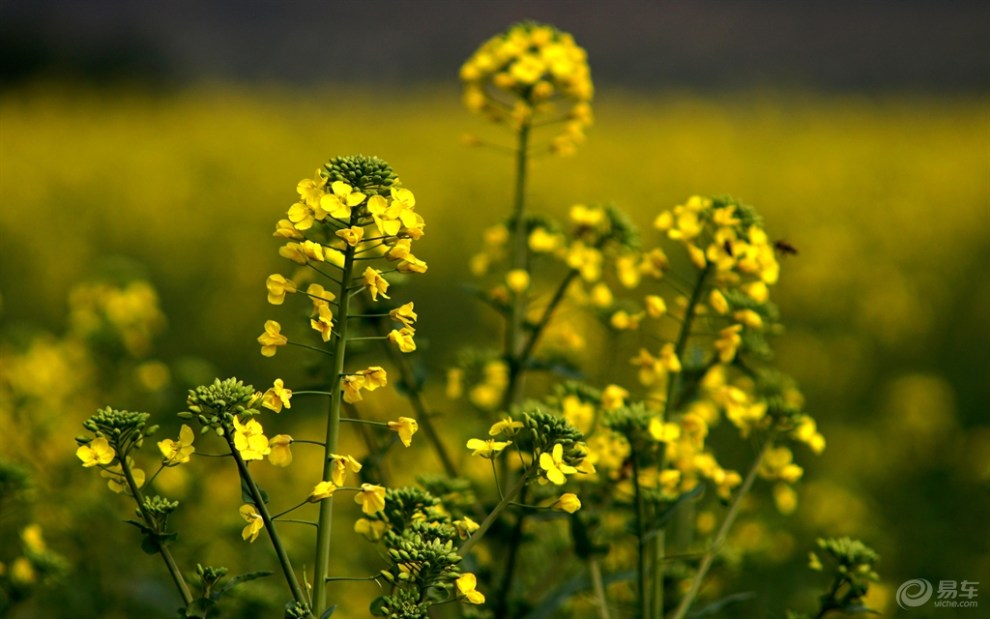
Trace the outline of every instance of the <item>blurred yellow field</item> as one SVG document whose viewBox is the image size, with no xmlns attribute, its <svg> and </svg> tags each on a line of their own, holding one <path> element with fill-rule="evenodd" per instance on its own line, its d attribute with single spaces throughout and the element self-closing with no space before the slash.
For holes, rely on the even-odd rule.
<svg viewBox="0 0 990 619">
<path fill-rule="evenodd" d="M 360 153 L 381 155 L 416 192 L 416 209 L 428 222 L 416 254 L 430 263 L 429 273 L 403 289 L 415 299 L 428 392 L 444 414 L 436 423 L 452 446 L 485 432 L 487 421 L 444 400 L 445 374 L 459 345 L 497 343 L 499 322 L 463 288 L 485 229 L 510 215 L 511 187 L 513 135 L 487 127 L 460 107 L 458 92 L 447 86 L 406 91 L 251 89 L 216 84 L 162 93 L 37 86 L 0 94 L 0 317 L 2 458 L 26 464 L 38 491 L 17 514 L 42 525 L 48 545 L 70 559 L 69 585 L 50 604 L 72 604 L 78 617 L 172 616 L 173 600 L 158 562 L 132 552 L 134 533 L 117 524 L 131 510 L 72 457 L 80 424 L 100 406 L 153 411 L 169 437 L 178 431 L 177 413 L 194 381 L 235 375 L 258 386 L 306 375 L 303 360 L 276 367 L 259 355 L 256 337 L 273 310 L 265 301 L 265 277 L 283 267 L 270 232 L 296 198 L 295 184 L 333 156 Z M 987 383 L 990 297 L 983 272 L 990 258 L 990 98 L 974 97 L 804 95 L 758 92 L 714 96 L 599 92 L 594 123 L 575 157 L 540 157 L 533 162 L 529 207 L 564 218 L 573 204 L 617 204 L 650 236 L 656 215 L 696 194 L 731 196 L 759 208 L 770 236 L 794 246 L 798 254 L 780 257 L 782 276 L 774 294 L 788 331 L 776 340 L 778 364 L 797 379 L 829 445 L 823 456 L 802 458 L 806 472 L 790 515 L 745 507 L 726 563 L 747 570 L 717 572 L 713 591 L 757 591 L 749 616 L 765 616 L 814 595 L 814 585 L 796 572 L 816 536 L 858 535 L 881 553 L 881 582 L 870 603 L 891 610 L 898 583 L 924 575 L 976 578 L 990 572 L 984 517 L 990 480 L 990 388 Z M 87 295 L 78 286 L 108 273 L 138 274 L 155 288 L 163 316 L 148 309 L 142 333 L 116 366 L 65 343 Z M 187 528 L 182 541 L 225 562 L 271 568 L 272 558 L 240 543 L 237 476 L 213 470 L 197 480 L 179 472 L 169 488 L 195 508 L 175 518 Z M 441 469 L 422 443 L 396 456 L 395 475 L 410 483 L 415 475 Z M 359 616 L 376 592 L 345 583 L 340 617 Z M 270 616 L 275 583 L 244 599 L 245 616 Z M 391 393 L 368 407 L 383 420 L 407 411 L 404 399 Z M 260 475 L 265 484 L 312 485 L 292 472 Z M 356 566 L 375 566 L 367 548 L 346 547 Z M 634 382 L 635 369 L 620 362 L 610 380 Z M 54 607 L 35 599 L 22 616 L 44 616 Z M 300 466 L 319 466 L 319 457 L 296 448 Z M 589 335 L 592 351 L 620 346 Z M 297 549 L 310 541 L 293 530 L 287 539 Z M 481 479 L 490 472 L 483 461 L 469 472 Z M 118 580 L 133 561 L 137 581 Z M 321 419 L 301 424 L 319 435 Z M 335 515 L 346 535 L 354 522 Z M 769 487 L 756 493 L 772 505 Z M 468 146 L 479 138 L 496 146 Z"/>
</svg>

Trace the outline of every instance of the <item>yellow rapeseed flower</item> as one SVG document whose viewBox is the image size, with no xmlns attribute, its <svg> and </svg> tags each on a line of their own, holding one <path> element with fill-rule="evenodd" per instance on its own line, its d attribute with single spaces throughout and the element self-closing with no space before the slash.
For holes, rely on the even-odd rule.
<svg viewBox="0 0 990 619">
<path fill-rule="evenodd" d="M 273 386 L 266 391 L 262 397 L 262 406 L 274 411 L 276 413 L 280 413 L 284 407 L 291 408 L 291 404 L 292 390 L 284 388 L 284 381 L 279 378 L 274 381 Z"/>
<path fill-rule="evenodd" d="M 361 491 L 356 494 L 354 499 L 356 503 L 362 506 L 362 510 L 366 515 L 371 515 L 383 510 L 385 506 L 385 496 L 386 490 L 383 486 L 364 483 L 361 486 Z"/>
<path fill-rule="evenodd" d="M 551 506 L 552 509 L 569 513 L 573 513 L 579 510 L 581 506 L 580 500 L 574 493 L 563 493 Z"/>
<path fill-rule="evenodd" d="M 363 274 L 363 283 L 365 287 L 371 295 L 373 301 L 377 301 L 379 295 L 386 299 L 390 298 L 386 293 L 389 287 L 388 281 L 383 278 L 380 271 L 371 267 L 367 267 Z"/>
<path fill-rule="evenodd" d="M 392 330 L 388 335 L 389 341 L 398 346 L 400 351 L 404 353 L 412 352 L 416 350 L 416 345 L 414 340 L 415 330 L 409 327 L 405 327 L 400 330 Z"/>
<path fill-rule="evenodd" d="M 242 531 L 242 539 L 251 543 L 255 541 L 264 527 L 264 521 L 254 504 L 245 504 L 240 507 L 239 512 L 242 518 L 248 523 Z"/>
<path fill-rule="evenodd" d="M 394 320 L 402 323 L 406 327 L 412 327 L 415 323 L 418 317 L 414 309 L 414 304 L 412 301 L 390 311 L 389 316 Z"/>
<path fill-rule="evenodd" d="M 82 461 L 84 467 L 88 468 L 99 465 L 107 465 L 115 459 L 116 453 L 105 437 L 97 437 L 85 445 L 79 447 L 76 452 L 77 457 Z"/>
<path fill-rule="evenodd" d="M 474 438 L 467 441 L 466 448 L 473 450 L 473 455 L 488 459 L 494 459 L 494 457 L 512 443 L 512 441 L 499 442 L 492 439 L 478 439 Z"/>
<path fill-rule="evenodd" d="M 516 294 L 520 294 L 526 290 L 530 284 L 530 274 L 524 269 L 512 269 L 506 275 L 506 284 L 509 289 Z"/>
<path fill-rule="evenodd" d="M 270 450 L 269 457 L 269 461 L 273 466 L 286 467 L 290 465 L 292 461 L 292 454 L 290 446 L 293 441 L 291 435 L 280 434 L 273 437 L 269 440 L 269 446 Z"/>
<path fill-rule="evenodd" d="M 554 445 L 551 453 L 546 452 L 540 453 L 539 464 L 541 469 L 543 469 L 546 479 L 557 485 L 562 485 L 567 482 L 565 475 L 577 473 L 577 469 L 567 464 L 563 459 L 563 446 L 559 443 Z"/>
<path fill-rule="evenodd" d="M 279 274 L 271 274 L 266 281 L 266 285 L 268 296 L 268 302 L 274 305 L 281 305 L 284 301 L 286 293 L 294 293 L 297 289 L 295 283 Z"/>
<path fill-rule="evenodd" d="M 506 416 L 494 423 L 489 430 L 489 435 L 494 437 L 503 434 L 510 436 L 516 435 L 518 429 L 521 429 L 524 425 L 523 423 L 512 419 L 511 417 Z"/>
<path fill-rule="evenodd" d="M 365 199 L 366 195 L 358 191 L 354 191 L 352 187 L 343 181 L 336 181 L 331 184 L 332 193 L 324 194 L 320 199 L 320 207 L 327 212 L 333 217 L 345 221 L 350 219 L 351 208 L 359 205 Z"/>
<path fill-rule="evenodd" d="M 337 487 L 332 481 L 320 481 L 315 487 L 307 499 L 310 502 L 315 503 L 331 497 L 337 489 Z"/>
<path fill-rule="evenodd" d="M 271 320 L 267 320 L 264 326 L 265 330 L 263 334 L 257 338 L 258 343 L 261 344 L 261 354 L 267 357 L 271 357 L 275 355 L 278 347 L 286 345 L 288 342 L 287 338 L 281 334 L 281 326 L 277 321 Z"/>
<path fill-rule="evenodd" d="M 269 442 L 260 423 L 253 419 L 248 419 L 246 423 L 241 423 L 238 417 L 234 416 L 233 420 L 234 430 L 234 445 L 244 460 L 260 460 L 271 452 Z"/>
<path fill-rule="evenodd" d="M 414 419 L 406 417 L 399 417 L 397 421 L 388 421 L 387 425 L 389 429 L 397 433 L 404 446 L 409 447 L 412 441 L 412 437 L 418 430 L 418 422 Z"/>
<path fill-rule="evenodd" d="M 350 247 L 355 247 L 360 243 L 364 236 L 364 228 L 359 226 L 350 226 L 352 227 L 336 231 L 335 235 L 345 241 Z"/>
<path fill-rule="evenodd" d="M 346 474 L 348 470 L 355 474 L 361 471 L 363 465 L 350 455 L 345 455 L 331 454 L 332 465 L 331 480 L 336 486 L 345 486 Z"/>
<path fill-rule="evenodd" d="M 318 304 L 314 299 L 314 303 L 316 310 L 316 316 L 310 320 L 311 328 L 319 333 L 323 342 L 328 342 L 332 334 L 333 322 L 333 314 L 328 303 L 322 303 Z"/>
<path fill-rule="evenodd" d="M 461 595 L 471 604 L 483 604 L 485 601 L 485 595 L 476 590 L 477 582 L 476 576 L 472 573 L 465 573 L 456 579 L 456 586 Z"/>
<path fill-rule="evenodd" d="M 362 375 L 346 375 L 341 377 L 341 387 L 344 393 L 343 398 L 345 402 L 354 403 L 363 400 L 360 390 L 364 385 L 365 379 Z"/>
<path fill-rule="evenodd" d="M 180 427 L 179 440 L 165 439 L 157 443 L 163 457 L 163 464 L 166 466 L 176 466 L 176 465 L 189 462 L 191 455 L 195 450 L 193 443 L 195 435 L 192 429 L 188 426 L 184 424 Z"/>
</svg>

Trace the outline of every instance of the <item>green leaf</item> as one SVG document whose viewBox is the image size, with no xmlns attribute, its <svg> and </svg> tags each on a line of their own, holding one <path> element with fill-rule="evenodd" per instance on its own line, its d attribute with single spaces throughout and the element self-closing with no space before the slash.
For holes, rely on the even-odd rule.
<svg viewBox="0 0 990 619">
<path fill-rule="evenodd" d="M 331 605 L 322 615 L 321 613 L 320 619 L 326 619 L 330 617 L 334 612 L 335 611 L 337 606 L 335 605 Z"/>
<path fill-rule="evenodd" d="M 144 553 L 150 555 L 157 554 L 161 548 L 160 543 L 150 535 L 143 538 L 141 544 L 141 548 Z"/>
<path fill-rule="evenodd" d="M 153 535 L 154 531 L 149 528 L 144 522 L 133 520 L 125 520 L 124 522 L 132 525 L 136 527 L 145 535 Z"/>
</svg>

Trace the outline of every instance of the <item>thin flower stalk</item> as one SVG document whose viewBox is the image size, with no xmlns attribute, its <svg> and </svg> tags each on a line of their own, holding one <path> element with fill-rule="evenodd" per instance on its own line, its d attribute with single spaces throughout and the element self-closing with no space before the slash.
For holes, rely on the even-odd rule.
<svg viewBox="0 0 990 619">
<path fill-rule="evenodd" d="M 765 441 L 756 456 L 748 472 L 712 542 L 704 554 L 692 580 L 689 588 L 672 616 L 672 619 L 684 619 L 691 607 L 712 564 L 713 560 L 724 543 L 729 531 L 734 523 L 744 499 L 748 494 L 758 474 L 763 457 L 773 444 L 774 439 L 771 435 Z"/>
<path fill-rule="evenodd" d="M 156 544 L 159 553 L 162 557 L 168 571 L 181 595 L 186 606 L 191 605 L 194 599 L 187 583 L 179 567 L 166 544 L 162 542 Z M 148 527 L 153 527 L 154 519 L 145 506 L 145 501 L 125 456 L 120 461 L 121 470 L 131 493 L 137 504 L 142 517 Z"/>
</svg>

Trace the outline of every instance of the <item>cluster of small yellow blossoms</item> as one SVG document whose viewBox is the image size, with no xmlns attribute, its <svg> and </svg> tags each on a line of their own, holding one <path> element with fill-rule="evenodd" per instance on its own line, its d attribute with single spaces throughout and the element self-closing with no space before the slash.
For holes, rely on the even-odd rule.
<svg viewBox="0 0 990 619">
<path fill-rule="evenodd" d="M 312 303 L 310 326 L 324 342 L 329 342 L 339 328 L 334 309 L 340 307 L 340 298 L 359 289 L 366 289 L 372 302 L 389 298 L 389 282 L 384 276 L 387 272 L 425 273 L 428 265 L 412 253 L 412 242 L 423 237 L 425 221 L 415 210 L 416 200 L 411 190 L 403 188 L 387 164 L 376 158 L 358 156 L 335 158 L 311 178 L 300 181 L 297 186 L 299 200 L 290 207 L 285 218 L 277 223 L 274 236 L 288 240 L 279 251 L 280 256 L 304 267 L 291 278 L 277 273 L 270 275 L 266 282 L 268 302 L 280 306 L 288 294 L 303 293 Z M 415 351 L 415 322 L 417 317 L 411 302 L 389 312 L 391 317 L 402 325 L 388 334 L 388 339 L 403 352 Z M 278 322 L 269 319 L 258 341 L 264 356 L 274 356 L 278 348 L 290 343 Z M 357 261 L 379 260 L 392 265 L 388 271 L 368 265 L 358 273 Z M 336 284 L 336 292 L 327 291 L 321 283 L 310 283 L 303 289 L 303 283 L 314 275 Z M 369 390 L 385 384 L 377 379 L 363 382 Z M 335 273 L 323 271 L 329 266 Z"/>
<path fill-rule="evenodd" d="M 584 129 L 593 122 L 590 104 L 594 92 L 585 51 L 575 43 L 572 36 L 548 25 L 526 22 L 515 25 L 484 43 L 461 67 L 460 76 L 464 86 L 463 100 L 468 109 L 496 122 L 511 121 L 516 128 L 531 126 L 537 116 L 548 121 L 563 121 L 563 132 L 554 139 L 552 149 L 561 154 L 572 154 L 576 145 L 584 141 Z"/>
<path fill-rule="evenodd" d="M 524 440 L 526 447 L 519 450 L 533 462 L 537 482 L 541 485 L 552 484 L 560 487 L 568 482 L 568 475 L 582 474 L 587 476 L 596 472 L 585 443 L 573 440 L 581 434 L 570 427 L 571 434 L 557 441 L 552 437 L 553 431 L 540 424 L 540 419 L 544 420 L 548 417 L 540 412 L 525 416 L 528 423 L 530 434 L 534 431 L 539 440 L 549 441 L 542 447 L 531 443 L 531 438 Z M 466 447 L 472 451 L 472 455 L 491 460 L 495 459 L 507 448 L 514 445 L 513 438 L 528 425 L 509 416 L 505 416 L 490 426 L 487 439 L 472 438 L 467 441 Z M 547 508 L 573 513 L 582 507 L 579 499 L 574 493 L 565 493 L 550 502 Z M 565 440 L 568 445 L 565 453 Z"/>
<path fill-rule="evenodd" d="M 684 245 L 694 265 L 699 269 L 714 268 L 716 285 L 723 290 L 731 286 L 737 287 L 756 303 L 765 303 L 769 297 L 768 286 L 776 283 L 779 276 L 779 266 L 774 249 L 760 223 L 751 210 L 733 201 L 693 196 L 683 204 L 661 213 L 654 221 L 655 228 L 666 233 L 667 237 Z M 715 300 L 711 306 L 720 314 L 728 314 L 730 306 Z"/>
</svg>

